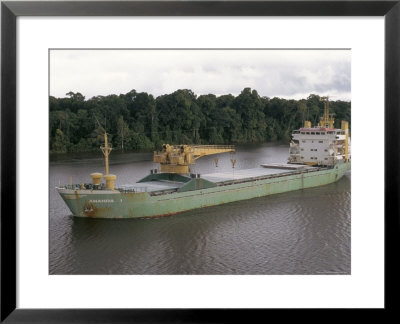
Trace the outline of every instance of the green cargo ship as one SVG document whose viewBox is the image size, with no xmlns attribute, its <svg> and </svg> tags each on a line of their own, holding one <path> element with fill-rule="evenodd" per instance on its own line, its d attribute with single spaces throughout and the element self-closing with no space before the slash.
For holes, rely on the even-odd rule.
<svg viewBox="0 0 400 324">
<path fill-rule="evenodd" d="M 160 164 L 160 168 L 151 170 L 150 174 L 134 184 L 115 188 L 116 175 L 109 174 L 108 157 L 112 149 L 107 140 L 107 134 L 105 134 L 105 144 L 101 148 L 105 157 L 106 174 L 92 173 L 93 183 L 60 186 L 56 188 L 74 216 L 98 218 L 133 218 L 166 216 L 197 208 L 212 206 L 264 196 L 315 187 L 332 183 L 340 179 L 351 168 L 350 139 L 348 132 L 348 123 L 343 120 L 340 130 L 333 127 L 334 121 L 326 102 L 324 115 L 316 126 L 312 127 L 310 122 L 306 121 L 304 127 L 294 131 L 290 145 L 288 163 L 280 164 L 264 164 L 257 168 L 209 174 L 190 174 L 190 166 L 199 158 L 206 155 L 235 151 L 233 146 L 206 145 L 164 145 L 161 151 L 155 152 L 153 161 Z M 231 159 L 233 168 L 236 161 Z M 105 183 L 101 182 L 104 177 Z"/>
</svg>

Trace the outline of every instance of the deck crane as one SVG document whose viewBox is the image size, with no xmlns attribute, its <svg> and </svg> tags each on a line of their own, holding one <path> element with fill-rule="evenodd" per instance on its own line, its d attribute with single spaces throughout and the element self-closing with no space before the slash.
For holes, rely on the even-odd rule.
<svg viewBox="0 0 400 324">
<path fill-rule="evenodd" d="M 234 153 L 236 148 L 232 145 L 175 145 L 163 144 L 161 151 L 155 151 L 153 157 L 153 162 L 160 163 L 161 168 L 161 172 L 184 174 L 190 173 L 189 166 L 195 163 L 196 160 L 204 156 L 229 152 Z"/>
</svg>

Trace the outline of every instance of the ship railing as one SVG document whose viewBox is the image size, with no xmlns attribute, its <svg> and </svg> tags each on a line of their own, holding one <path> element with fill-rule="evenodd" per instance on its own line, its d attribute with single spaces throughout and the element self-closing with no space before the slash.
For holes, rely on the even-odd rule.
<svg viewBox="0 0 400 324">
<path fill-rule="evenodd" d="M 85 189 L 87 188 L 82 188 L 82 184 L 73 184 L 71 185 L 70 184 L 66 185 L 58 186 L 58 188 L 63 189 L 76 190 Z"/>
<path fill-rule="evenodd" d="M 165 190 L 161 190 L 149 192 L 150 195 L 152 196 L 156 196 L 175 193 L 178 191 L 178 188 L 174 188 L 174 189 Z"/>
<path fill-rule="evenodd" d="M 56 187 L 60 189 L 79 190 L 101 190 L 105 189 L 105 184 L 103 183 L 99 185 L 95 185 L 91 183 L 82 183 L 78 184 L 69 184 L 58 186 Z"/>
<path fill-rule="evenodd" d="M 290 171 L 277 174 L 267 175 L 249 178 L 235 179 L 216 183 L 218 187 L 219 186 L 223 186 L 235 184 L 239 184 L 252 181 L 256 181 L 269 179 L 274 178 L 279 178 L 291 175 L 302 174 L 304 174 L 319 171 L 326 169 L 326 170 L 330 168 L 327 167 L 322 166 L 318 167 L 313 167 L 312 169 L 298 170 Z"/>
<path fill-rule="evenodd" d="M 136 192 L 136 190 L 132 188 L 131 189 L 123 188 L 116 188 L 116 190 L 120 191 L 122 193 L 132 193 Z"/>
<path fill-rule="evenodd" d="M 148 188 L 146 187 L 136 187 L 132 188 L 127 187 L 125 187 L 114 188 L 122 193 L 137 193 L 148 192 Z"/>
</svg>

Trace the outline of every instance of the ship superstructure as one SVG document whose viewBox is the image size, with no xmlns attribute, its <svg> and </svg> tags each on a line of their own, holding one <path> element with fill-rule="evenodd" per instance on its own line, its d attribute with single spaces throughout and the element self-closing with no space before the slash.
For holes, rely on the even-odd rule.
<svg viewBox="0 0 400 324">
<path fill-rule="evenodd" d="M 164 144 L 161 151 L 154 151 L 153 162 L 161 164 L 159 168 L 150 170 L 150 174 L 133 184 L 115 185 L 117 176 L 109 173 L 108 159 L 112 148 L 108 141 L 106 132 L 104 136 L 104 144 L 101 148 L 105 158 L 105 175 L 98 173 L 91 173 L 92 183 L 73 184 L 56 187 L 57 191 L 75 216 L 99 218 L 129 218 L 163 216 L 203 207 L 218 205 L 230 202 L 319 186 L 338 181 L 350 168 L 350 140 L 347 122 L 342 121 L 341 129 L 334 128 L 334 118 L 329 113 L 328 101 L 326 102 L 323 116 L 316 127 L 312 127 L 310 121 L 306 121 L 304 127 L 294 131 L 290 146 L 288 163 L 263 164 L 256 168 L 231 172 L 220 172 L 200 175 L 191 173 L 190 167 L 199 157 L 236 151 L 233 146 L 209 145 L 172 145 Z M 235 167 L 236 160 L 231 158 L 232 168 Z"/>
<path fill-rule="evenodd" d="M 333 114 L 329 114 L 329 101 L 325 100 L 324 114 L 317 125 L 312 127 L 310 121 L 305 121 L 304 127 L 293 131 L 289 152 L 289 163 L 306 164 L 312 166 L 316 165 L 323 166 L 332 166 L 338 163 L 349 161 L 351 156 L 349 130 L 347 121 L 342 121 L 340 129 L 334 128 L 334 121 Z"/>
</svg>

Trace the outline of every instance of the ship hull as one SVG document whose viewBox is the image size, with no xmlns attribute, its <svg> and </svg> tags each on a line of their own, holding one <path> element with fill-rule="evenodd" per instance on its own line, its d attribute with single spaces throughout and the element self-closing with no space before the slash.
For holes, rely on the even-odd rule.
<svg viewBox="0 0 400 324">
<path fill-rule="evenodd" d="M 350 168 L 350 162 L 339 164 L 331 168 L 318 171 L 292 174 L 264 179 L 258 179 L 214 187 L 205 189 L 171 193 L 159 195 L 151 195 L 147 192 L 122 192 L 115 190 L 75 190 L 58 188 L 58 191 L 74 216 L 97 218 L 134 218 L 166 216 L 198 208 L 213 206 L 231 202 L 309 188 L 325 185 L 339 180 Z"/>
</svg>

